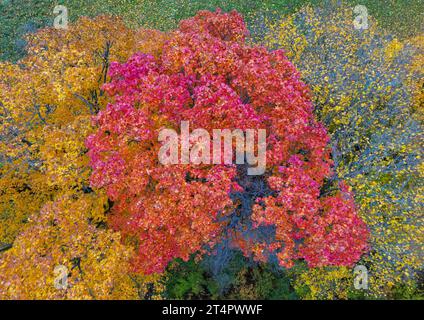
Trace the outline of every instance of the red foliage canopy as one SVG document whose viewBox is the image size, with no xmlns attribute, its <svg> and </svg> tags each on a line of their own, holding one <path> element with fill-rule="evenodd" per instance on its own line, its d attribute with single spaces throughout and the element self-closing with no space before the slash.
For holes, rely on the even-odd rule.
<svg viewBox="0 0 424 320">
<path fill-rule="evenodd" d="M 307 86 L 299 78 L 299 74 L 281 50 L 269 52 L 264 48 L 245 45 L 245 38 L 248 33 L 241 16 L 237 12 L 226 13 L 201 11 L 193 18 L 182 22 L 177 30 L 171 33 L 159 57 L 138 53 L 123 64 L 113 63 L 110 68 L 111 81 L 104 89 L 116 100 L 94 118 L 99 130 L 87 140 L 93 171 L 91 182 L 95 187 L 105 187 L 110 198 L 114 202 L 110 223 L 138 247 L 138 255 L 133 264 L 137 270 L 147 273 L 163 271 L 170 260 L 178 257 L 187 260 L 192 253 L 214 246 L 224 235 L 225 220 L 220 218 L 230 214 L 237 205 L 230 198 L 231 192 L 244 189 L 235 180 L 237 174 L 236 165 L 161 165 L 158 160 L 159 147 L 158 133 L 161 128 L 174 128 L 177 132 L 182 120 L 189 120 L 192 128 L 217 129 L 267 129 L 267 167 L 265 178 L 274 195 L 256 199 L 251 215 L 254 226 L 275 225 L 275 234 L 270 242 L 255 242 L 234 234 L 233 242 L 247 254 L 252 253 L 259 259 L 266 259 L 270 253 L 276 254 L 282 266 L 291 267 L 295 259 L 305 259 L 310 266 L 331 265 L 352 265 L 366 249 L 367 228 L 356 214 L 352 197 L 345 187 L 334 195 L 325 197 L 319 196 L 325 180 L 330 174 L 331 162 L 328 144 L 329 138 L 324 127 L 315 121 Z"/>
</svg>

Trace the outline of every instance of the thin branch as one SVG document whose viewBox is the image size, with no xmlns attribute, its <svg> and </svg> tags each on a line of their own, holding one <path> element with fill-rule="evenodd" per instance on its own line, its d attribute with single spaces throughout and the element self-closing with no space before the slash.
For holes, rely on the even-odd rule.
<svg viewBox="0 0 424 320">
<path fill-rule="evenodd" d="M 91 114 L 95 114 L 95 110 L 99 109 L 98 108 L 98 107 L 86 99 L 82 96 L 76 93 L 74 93 L 72 94 L 86 105 L 88 106 Z"/>
<path fill-rule="evenodd" d="M 107 79 L 107 75 L 109 67 L 109 63 L 110 51 L 112 44 L 112 42 L 108 40 L 107 39 L 104 52 L 102 56 L 103 61 L 102 64 L 102 71 L 101 78 L 99 79 L 103 78 L 103 84 L 106 83 Z M 103 92 L 104 93 L 102 89 L 100 89 L 100 96 L 103 96 Z"/>
<path fill-rule="evenodd" d="M 45 124 L 47 124 L 46 120 L 45 119 L 41 114 L 40 112 L 40 108 L 39 105 L 35 105 L 34 107 L 36 111 L 36 113 L 40 120 Z"/>
<path fill-rule="evenodd" d="M 0 252 L 6 251 L 12 248 L 13 245 L 11 244 L 0 244 Z"/>
</svg>

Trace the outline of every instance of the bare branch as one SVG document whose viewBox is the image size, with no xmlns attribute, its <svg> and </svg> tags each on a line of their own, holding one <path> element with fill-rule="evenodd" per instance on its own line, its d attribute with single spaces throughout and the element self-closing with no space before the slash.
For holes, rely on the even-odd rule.
<svg viewBox="0 0 424 320">
<path fill-rule="evenodd" d="M 11 244 L 0 244 L 0 252 L 6 251 L 12 248 L 13 245 Z"/>
<path fill-rule="evenodd" d="M 97 106 L 86 99 L 82 96 L 76 93 L 74 93 L 72 94 L 86 105 L 88 106 L 91 114 L 95 114 L 96 113 L 95 110 L 98 110 L 98 106 Z"/>
</svg>

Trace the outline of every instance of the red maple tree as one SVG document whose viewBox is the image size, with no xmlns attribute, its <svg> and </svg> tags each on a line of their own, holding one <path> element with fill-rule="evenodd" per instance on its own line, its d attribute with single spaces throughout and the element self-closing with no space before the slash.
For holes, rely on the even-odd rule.
<svg viewBox="0 0 424 320">
<path fill-rule="evenodd" d="M 92 186 L 105 188 L 113 204 L 110 224 L 138 248 L 138 254 L 134 261 L 135 268 L 145 273 L 161 272 L 173 258 L 188 260 L 193 252 L 205 252 L 223 238 L 230 236 L 233 243 L 246 253 L 264 260 L 274 253 L 282 266 L 291 267 L 296 259 L 305 259 L 310 266 L 335 265 L 353 265 L 366 250 L 368 233 L 365 225 L 356 213 L 352 195 L 342 183 L 339 191 L 327 196 L 322 196 L 324 183 L 331 175 L 331 159 L 326 129 L 314 119 L 313 108 L 307 86 L 300 79 L 300 75 L 281 50 L 269 51 L 262 47 L 253 47 L 246 44 L 247 30 L 241 16 L 235 12 L 228 13 L 201 11 L 194 18 L 182 21 L 179 28 L 170 34 L 159 55 L 136 54 L 124 64 L 112 63 L 109 72 L 112 81 L 103 88 L 116 101 L 94 117 L 98 131 L 87 140 L 93 171 L 91 179 Z M 159 148 L 158 133 L 163 128 L 178 129 L 182 120 L 188 120 L 193 128 L 216 129 L 267 129 L 266 172 L 263 177 L 272 193 L 254 197 L 249 218 L 253 229 L 273 225 L 273 235 L 267 241 L 243 236 L 241 231 L 228 232 L 228 222 L 225 218 L 236 212 L 239 204 L 230 196 L 236 192 L 244 192 L 246 185 L 238 182 L 238 165 L 189 164 L 163 165 L 158 161 Z"/>
</svg>

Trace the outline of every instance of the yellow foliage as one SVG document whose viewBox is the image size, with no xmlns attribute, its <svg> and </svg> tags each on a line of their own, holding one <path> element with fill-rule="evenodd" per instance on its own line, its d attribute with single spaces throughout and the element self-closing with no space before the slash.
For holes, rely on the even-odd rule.
<svg viewBox="0 0 424 320">
<path fill-rule="evenodd" d="M 310 269 L 300 274 L 296 279 L 294 283 L 295 290 L 302 291 L 304 286 L 308 292 L 302 297 L 307 300 L 326 299 L 348 299 L 348 292 L 353 288 L 353 273 L 351 269 L 346 267 L 327 267 L 325 268 L 316 268 Z"/>
<path fill-rule="evenodd" d="M 422 171 L 421 158 L 422 148 L 423 92 L 424 39 L 422 35 L 408 41 L 402 42 L 379 28 L 373 17 L 368 17 L 369 28 L 365 30 L 354 30 L 352 23 L 352 8 L 336 7 L 321 8 L 306 7 L 291 16 L 265 22 L 265 36 L 260 35 L 256 40 L 268 48 L 283 49 L 301 73 L 302 78 L 310 86 L 317 117 L 326 125 L 332 137 L 333 158 L 337 172 L 337 176 L 347 181 L 353 188 L 359 212 L 371 231 L 371 253 L 361 262 L 369 267 L 370 287 L 366 294 L 375 297 L 390 297 L 395 286 L 411 282 L 412 273 L 422 269 L 424 236 L 421 211 L 422 201 Z M 298 280 L 298 286 L 302 282 L 310 284 L 311 293 L 308 298 L 346 298 L 343 276 L 350 280 L 351 273 L 344 270 L 315 269 L 303 274 Z"/>
<path fill-rule="evenodd" d="M 16 64 L 0 61 L 0 243 L 13 243 L 13 248 L 0 254 L 0 294 L 1 298 L 36 299 L 124 299 L 143 298 L 147 293 L 150 298 L 160 298 L 160 276 L 131 275 L 129 265 L 132 249 L 121 244 L 119 235 L 107 229 L 106 219 L 109 203 L 105 193 L 89 188 L 90 171 L 85 140 L 92 130 L 90 117 L 106 106 L 109 101 L 101 87 L 108 79 L 107 72 L 111 61 L 124 62 L 137 51 L 158 54 L 166 35 L 159 32 L 128 29 L 119 18 L 100 16 L 94 19 L 81 18 L 67 30 L 46 28 L 28 36 L 28 55 Z M 68 267 L 70 287 L 66 290 L 57 290 L 54 286 L 54 269 L 58 264 Z M 156 286 L 151 293 L 147 287 L 149 283 Z M 75 266 L 76 260 L 81 268 Z"/>
<path fill-rule="evenodd" d="M 81 18 L 67 30 L 46 28 L 28 36 L 28 55 L 16 64 L 0 63 L 0 115 L 2 119 L 0 126 L 0 216 L 0 242 L 10 243 L 25 223 L 28 216 L 38 211 L 47 200 L 53 200 L 55 195 L 67 190 L 88 187 L 89 168 L 84 142 L 91 130 L 90 116 L 106 106 L 108 99 L 104 94 L 101 87 L 107 80 L 107 71 L 111 61 L 125 62 L 134 52 L 141 51 L 156 54 L 167 36 L 158 31 L 144 30 L 131 30 L 117 17 L 100 16 L 94 19 Z M 103 204 L 107 203 L 105 196 L 93 197 L 93 201 Z M 102 214 L 94 211 L 93 216 L 100 221 Z"/>
<path fill-rule="evenodd" d="M 138 297 L 135 284 L 130 278 L 128 274 L 131 250 L 120 244 L 120 235 L 111 231 L 99 229 L 90 223 L 87 214 L 91 205 L 90 200 L 86 195 L 74 196 L 64 196 L 55 202 L 46 203 L 41 212 L 30 217 L 29 225 L 23 233 L 18 236 L 12 249 L 6 252 L 0 259 L 0 296 L 5 299 L 134 299 Z M 55 287 L 55 280 L 59 275 L 54 273 L 55 266 L 64 265 L 68 271 L 68 289 L 59 289 Z"/>
</svg>

